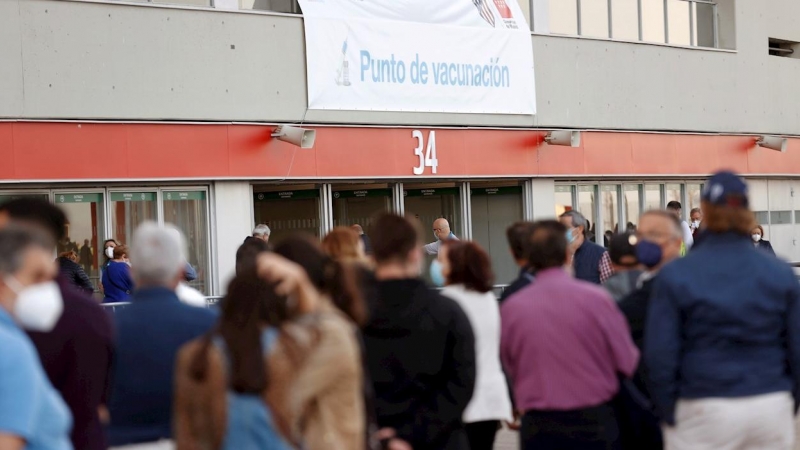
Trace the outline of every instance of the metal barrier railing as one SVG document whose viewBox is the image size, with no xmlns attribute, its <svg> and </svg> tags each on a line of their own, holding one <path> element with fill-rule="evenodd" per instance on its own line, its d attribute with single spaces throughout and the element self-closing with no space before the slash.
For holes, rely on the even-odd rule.
<svg viewBox="0 0 800 450">
<path fill-rule="evenodd" d="M 123 309 L 131 304 L 128 302 L 115 302 L 113 303 L 103 303 L 102 306 L 107 310 L 113 313 L 118 310 Z M 206 307 L 209 308 L 216 306 L 223 297 L 224 296 L 207 296 L 206 299 Z M 509 285 L 496 285 L 492 288 L 495 295 L 499 297 Z"/>
</svg>

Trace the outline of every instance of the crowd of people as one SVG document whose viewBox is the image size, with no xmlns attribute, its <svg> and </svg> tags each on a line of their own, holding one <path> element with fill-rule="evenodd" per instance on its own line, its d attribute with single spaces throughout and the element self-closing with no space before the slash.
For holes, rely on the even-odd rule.
<svg viewBox="0 0 800 450">
<path fill-rule="evenodd" d="M 680 220 L 680 204 L 642 214 L 635 229 L 608 238 L 608 250 L 587 238 L 587 219 L 572 210 L 557 219 L 515 223 L 507 229 L 508 247 L 521 272 L 497 299 L 490 257 L 477 242 L 459 240 L 443 218 L 432 224 L 436 241 L 427 245 L 416 221 L 389 213 L 375 217 L 366 234 L 360 226 L 334 228 L 322 241 L 300 234 L 270 243 L 268 226 L 259 224 L 236 252 L 236 273 L 217 309 L 182 301 L 179 288 L 187 280 L 186 243 L 178 229 L 146 222 L 135 231 L 129 247 L 112 240 L 104 244 L 103 286 L 129 296 L 130 306 L 108 315 L 71 276 L 75 255 L 62 255 L 56 265 L 51 254 L 66 233 L 66 217 L 54 204 L 23 198 L 0 205 L 0 437 L 0 449 L 203 449 L 490 450 L 501 427 L 518 430 L 521 450 L 793 449 L 795 444 L 794 419 L 800 395 L 800 286 L 790 266 L 776 258 L 749 208 L 746 184 L 734 173 L 720 172 L 709 179 L 702 194 L 702 210 L 690 212 L 691 224 Z M 427 254 L 436 256 L 429 269 L 433 287 L 421 280 Z"/>
</svg>

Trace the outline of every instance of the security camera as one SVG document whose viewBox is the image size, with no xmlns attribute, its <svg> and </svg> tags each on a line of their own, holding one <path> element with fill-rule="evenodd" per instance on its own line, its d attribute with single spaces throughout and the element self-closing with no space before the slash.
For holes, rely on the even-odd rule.
<svg viewBox="0 0 800 450">
<path fill-rule="evenodd" d="M 761 136 L 757 139 L 756 143 L 758 146 L 775 150 L 785 153 L 787 149 L 788 139 L 776 136 Z"/>
<path fill-rule="evenodd" d="M 547 134 L 544 139 L 548 144 L 562 146 L 579 147 L 581 139 L 581 131 L 559 130 L 561 131 L 552 131 Z"/>
<path fill-rule="evenodd" d="M 289 143 L 304 149 L 313 148 L 315 140 L 316 131 L 287 125 L 281 125 L 270 135 L 274 138 L 276 138 L 281 141 Z"/>
</svg>

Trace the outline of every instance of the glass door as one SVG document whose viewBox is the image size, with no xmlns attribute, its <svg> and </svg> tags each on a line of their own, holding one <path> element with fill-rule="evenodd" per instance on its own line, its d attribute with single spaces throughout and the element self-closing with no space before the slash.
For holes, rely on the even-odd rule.
<svg viewBox="0 0 800 450">
<path fill-rule="evenodd" d="M 65 253 L 73 253 L 97 290 L 101 260 L 102 248 L 105 232 L 104 210 L 105 206 L 103 192 L 60 192 L 56 191 L 54 195 L 56 204 L 64 211 L 68 218 L 67 232 L 65 238 L 57 244 L 57 252 L 59 256 Z"/>
<path fill-rule="evenodd" d="M 390 211 L 392 202 L 392 189 L 387 185 L 332 185 L 334 226 L 345 226 L 360 225 L 366 231 L 371 223 L 372 219 L 380 213 Z"/>
<path fill-rule="evenodd" d="M 276 243 L 295 232 L 305 233 L 319 237 L 320 231 L 320 189 L 314 185 L 284 186 L 266 185 L 268 186 L 254 186 L 253 200 L 255 224 L 266 224 L 270 229 L 270 243 Z"/>
<path fill-rule="evenodd" d="M 188 284 L 206 295 L 210 295 L 211 288 L 210 284 L 209 225 L 208 197 L 206 190 L 162 190 L 163 220 L 165 224 L 171 224 L 182 230 L 187 242 L 187 259 L 196 272 L 197 277 Z"/>
</svg>

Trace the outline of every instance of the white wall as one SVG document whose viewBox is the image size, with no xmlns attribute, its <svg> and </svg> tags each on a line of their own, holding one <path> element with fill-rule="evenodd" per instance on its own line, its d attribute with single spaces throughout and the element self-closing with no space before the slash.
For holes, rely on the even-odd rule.
<svg viewBox="0 0 800 450">
<path fill-rule="evenodd" d="M 551 219 L 555 218 L 555 188 L 554 179 L 550 179 L 534 178 L 532 182 L 533 215 L 532 220 Z"/>
<path fill-rule="evenodd" d="M 216 257 L 217 274 L 215 295 L 224 295 L 228 284 L 235 274 L 235 256 L 238 248 L 247 236 L 251 235 L 253 226 L 252 199 L 250 182 L 214 182 L 213 210 L 215 212 L 211 221 L 215 220 L 215 250 L 212 254 Z"/>
</svg>

